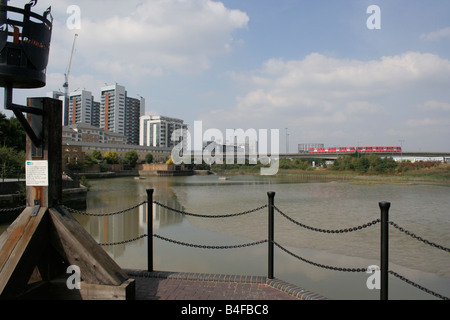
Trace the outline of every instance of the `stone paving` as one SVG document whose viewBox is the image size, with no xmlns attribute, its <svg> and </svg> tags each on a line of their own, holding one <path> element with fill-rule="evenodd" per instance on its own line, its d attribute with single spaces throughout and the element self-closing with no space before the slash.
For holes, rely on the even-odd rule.
<svg viewBox="0 0 450 320">
<path fill-rule="evenodd" d="M 326 298 L 301 288 L 284 282 L 279 280 L 270 280 L 265 277 L 251 276 L 223 275 L 167 272 L 152 272 L 133 270 L 126 270 L 129 276 L 135 280 L 136 290 L 136 300 L 322 300 Z"/>
</svg>

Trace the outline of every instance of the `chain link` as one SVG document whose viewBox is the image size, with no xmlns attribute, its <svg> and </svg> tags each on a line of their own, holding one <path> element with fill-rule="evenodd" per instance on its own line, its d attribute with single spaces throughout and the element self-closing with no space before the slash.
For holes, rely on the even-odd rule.
<svg viewBox="0 0 450 320">
<path fill-rule="evenodd" d="M 248 247 L 262 244 L 267 242 L 267 240 L 265 240 L 249 243 L 237 245 L 219 246 L 214 246 L 202 245 L 194 244 L 178 241 L 171 239 L 155 234 L 154 233 L 154 237 L 158 238 L 165 241 L 177 244 L 186 246 L 191 247 L 206 249 L 231 249 Z"/>
<path fill-rule="evenodd" d="M 156 201 L 152 202 L 166 209 L 182 214 L 196 217 L 209 218 L 221 218 L 234 217 L 251 213 L 261 210 L 267 207 L 268 206 L 267 204 L 257 208 L 242 212 L 238 213 L 229 214 L 221 215 L 207 215 L 190 213 L 185 211 L 172 208 L 165 205 Z"/>
<path fill-rule="evenodd" d="M 143 234 L 143 235 L 133 238 L 134 239 L 124 240 L 119 242 L 105 243 L 99 243 L 100 246 L 112 246 L 124 244 L 136 241 L 148 236 L 147 234 Z"/>
<path fill-rule="evenodd" d="M 114 212 L 108 213 L 89 213 L 82 211 L 70 208 L 66 206 L 62 205 L 61 207 L 69 211 L 70 212 L 83 215 L 90 216 L 109 216 L 116 215 L 120 214 L 125 213 L 132 210 L 137 208 L 148 202 L 146 201 L 142 201 L 142 202 L 136 205 L 129 208 Z"/>
<path fill-rule="evenodd" d="M 404 277 L 393 271 L 389 270 L 388 272 L 392 275 L 409 284 L 427 293 L 444 300 L 450 300 L 449 298 L 435 292 L 429 289 L 423 287 Z"/>
<path fill-rule="evenodd" d="M 368 268 L 345 268 L 330 266 L 321 264 L 314 262 L 311 261 L 297 255 L 288 250 L 274 241 L 273 243 L 279 248 L 283 251 L 296 258 L 302 261 L 312 265 L 326 269 L 337 271 L 350 272 L 366 272 Z"/>
<path fill-rule="evenodd" d="M 25 206 L 19 206 L 21 207 L 14 208 L 0 209 L 0 213 L 7 212 L 12 212 L 16 211 L 23 210 L 27 207 Z"/>
<path fill-rule="evenodd" d="M 379 219 L 374 220 L 371 222 L 355 227 L 344 229 L 330 230 L 317 228 L 305 225 L 295 220 L 288 216 L 275 206 L 273 206 L 275 210 L 288 220 L 306 229 L 313 231 L 325 233 L 344 233 L 356 231 L 372 226 L 380 222 L 382 221 Z"/>
<path fill-rule="evenodd" d="M 411 232 L 401 227 L 397 224 L 391 221 L 389 223 L 395 228 L 404 233 L 410 236 L 415 239 L 420 241 L 431 246 L 442 250 L 448 252 L 450 252 L 450 248 L 447 248 L 443 246 L 439 245 L 427 240 L 422 238 L 423 237 L 418 236 Z"/>
<path fill-rule="evenodd" d="M 297 225 L 312 231 L 327 233 L 346 233 L 361 230 L 381 222 L 380 218 L 373 221 L 359 226 L 350 228 L 330 230 L 317 228 L 305 225 L 293 219 L 284 213 L 274 205 L 273 208 L 288 220 Z M 168 242 L 191 247 L 206 249 L 231 249 L 248 247 L 258 245 L 269 242 L 268 240 L 263 240 L 255 242 L 237 245 L 219 246 L 201 245 L 178 241 L 155 234 L 152 236 Z M 190 216 L 206 218 L 222 218 L 240 216 L 258 211 L 268 207 L 267 204 L 251 210 L 232 214 L 218 215 L 211 215 L 195 214 L 172 208 L 154 200 L 153 203 L 171 211 Z M 331 270 L 347 272 L 366 272 L 367 268 L 345 268 L 332 266 L 321 264 L 308 260 L 293 253 L 274 241 L 273 243 L 281 250 L 298 259 L 309 264 L 322 268 Z M 144 201 L 132 207 L 115 212 L 107 213 L 89 213 L 62 206 L 67 210 L 71 212 L 91 216 L 108 216 L 120 214 L 130 211 L 145 204 L 149 201 Z M 393 222 L 389 222 L 393 227 L 417 240 L 434 247 L 450 253 L 450 249 L 434 243 L 414 234 L 406 230 Z M 389 271 L 390 274 L 413 286 L 430 294 L 445 300 L 450 299 L 423 287 L 404 277 L 393 271 Z M 124 244 L 139 240 L 149 235 L 144 234 L 131 239 L 118 242 L 108 243 L 100 243 L 101 246 L 111 246 Z M 8 209 L 0 209 L 0 212 L 17 211 L 25 208 L 25 206 L 21 207 Z"/>
</svg>

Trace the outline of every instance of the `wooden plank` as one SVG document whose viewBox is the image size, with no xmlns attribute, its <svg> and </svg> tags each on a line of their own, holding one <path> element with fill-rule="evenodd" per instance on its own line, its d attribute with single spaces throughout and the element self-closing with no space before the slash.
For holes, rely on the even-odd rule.
<svg viewBox="0 0 450 320">
<path fill-rule="evenodd" d="M 94 284 L 89 284 L 82 281 L 80 284 L 80 294 L 83 300 L 135 300 L 135 279 L 129 279 L 123 283 L 119 286 L 110 286 Z"/>
<path fill-rule="evenodd" d="M 18 240 L 22 236 L 23 232 L 31 217 L 32 208 L 29 207 L 24 209 L 24 210 L 0 237 L 0 270 L 2 270 L 4 265 L 5 264 Z"/>
<path fill-rule="evenodd" d="M 5 246 L 2 249 L 2 265 L 0 271 L 0 294 L 2 298 L 16 297 L 22 293 L 26 288 L 29 279 L 42 254 L 48 246 L 48 221 L 46 221 L 46 216 L 48 219 L 47 208 L 41 208 L 36 216 L 28 218 L 24 215 L 28 213 L 28 209 L 24 211 L 15 226 L 11 226 L 8 238 L 5 242 Z"/>
<path fill-rule="evenodd" d="M 86 283 L 95 284 L 119 286 L 128 279 L 128 276 L 79 223 L 71 215 L 68 211 L 61 209 L 62 214 L 52 207 L 49 211 L 52 223 L 55 228 L 51 228 L 51 243 L 59 253 L 66 260 L 69 265 L 77 265 L 80 269 L 81 273 L 81 277 Z"/>
</svg>

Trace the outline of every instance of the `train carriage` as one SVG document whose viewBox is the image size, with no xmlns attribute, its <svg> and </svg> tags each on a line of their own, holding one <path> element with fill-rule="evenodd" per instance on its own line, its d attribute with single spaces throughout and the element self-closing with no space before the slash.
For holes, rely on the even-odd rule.
<svg viewBox="0 0 450 320">
<path fill-rule="evenodd" d="M 359 147 L 312 147 L 308 149 L 308 153 L 352 153 L 356 152 L 363 153 L 397 153 L 402 152 L 402 148 L 398 146 L 361 146 Z"/>
</svg>

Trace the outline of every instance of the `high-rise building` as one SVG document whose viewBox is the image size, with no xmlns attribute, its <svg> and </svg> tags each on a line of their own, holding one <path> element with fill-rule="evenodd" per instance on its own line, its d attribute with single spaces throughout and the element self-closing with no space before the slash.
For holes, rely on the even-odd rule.
<svg viewBox="0 0 450 320">
<path fill-rule="evenodd" d="M 125 135 L 128 139 L 128 144 L 139 145 L 140 123 L 140 117 L 145 114 L 145 99 L 141 97 L 139 99 L 126 96 L 125 119 Z"/>
<path fill-rule="evenodd" d="M 126 94 L 125 87 L 116 84 L 114 85 L 101 88 L 100 118 L 100 127 L 103 129 L 124 135 L 125 133 L 125 112 Z"/>
<path fill-rule="evenodd" d="M 93 98 L 92 104 L 91 121 L 91 125 L 96 127 L 100 127 L 100 102 L 96 101 L 95 102 Z"/>
<path fill-rule="evenodd" d="M 175 146 L 177 142 L 171 140 L 172 134 L 175 130 L 180 129 L 187 130 L 187 125 L 180 119 L 173 118 L 162 116 L 157 116 L 145 115 L 140 117 L 140 137 L 139 144 L 144 146 L 163 147 L 169 148 Z"/>
<path fill-rule="evenodd" d="M 127 137 L 127 143 L 138 145 L 139 143 L 139 117 L 145 113 L 145 98 L 134 98 L 128 97 L 124 86 L 116 84 L 114 85 L 101 88 L 100 117 L 99 123 L 102 129 L 117 133 Z"/>
<path fill-rule="evenodd" d="M 75 124 L 80 123 L 91 124 L 92 118 L 92 107 L 93 99 L 91 91 L 82 90 L 80 91 L 76 91 L 69 94 L 69 101 L 68 124 Z"/>
</svg>

